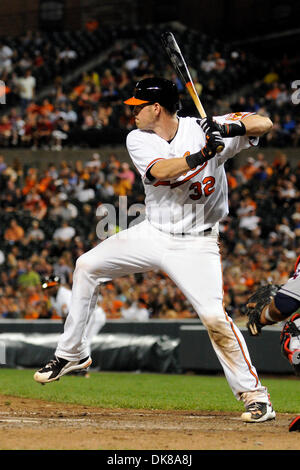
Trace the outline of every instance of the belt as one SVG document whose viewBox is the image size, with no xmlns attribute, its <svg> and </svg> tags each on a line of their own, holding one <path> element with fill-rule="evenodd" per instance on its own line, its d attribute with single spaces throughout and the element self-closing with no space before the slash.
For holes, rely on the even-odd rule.
<svg viewBox="0 0 300 470">
<path fill-rule="evenodd" d="M 204 230 L 205 231 L 190 233 L 170 233 L 170 235 L 177 236 L 207 236 L 211 235 L 212 231 L 212 229 L 211 227 Z"/>
</svg>

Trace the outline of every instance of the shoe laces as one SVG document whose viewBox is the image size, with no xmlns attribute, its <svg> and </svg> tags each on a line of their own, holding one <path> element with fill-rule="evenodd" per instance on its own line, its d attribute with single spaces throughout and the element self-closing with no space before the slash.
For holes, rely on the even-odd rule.
<svg viewBox="0 0 300 470">
<path fill-rule="evenodd" d="M 252 411 L 256 412 L 254 411 L 261 411 L 262 409 L 263 403 L 256 402 L 251 404 L 247 407 L 248 410 L 252 412 Z"/>
<path fill-rule="evenodd" d="M 54 358 L 56 359 L 53 359 L 47 363 L 45 367 L 51 367 L 52 365 L 56 365 L 54 366 L 58 365 L 59 361 L 60 362 L 58 358 Z"/>
</svg>

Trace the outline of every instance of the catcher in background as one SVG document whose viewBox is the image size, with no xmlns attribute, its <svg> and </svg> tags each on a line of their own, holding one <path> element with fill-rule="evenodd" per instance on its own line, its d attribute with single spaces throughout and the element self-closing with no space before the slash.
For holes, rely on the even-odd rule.
<svg viewBox="0 0 300 470">
<path fill-rule="evenodd" d="M 50 298 L 52 308 L 54 308 L 57 313 L 61 318 L 63 323 L 64 323 L 69 312 L 72 292 L 70 288 L 62 284 L 59 276 L 52 275 L 45 277 L 42 281 L 42 289 L 47 291 Z M 101 306 L 97 304 L 91 317 L 85 328 L 85 334 L 90 352 L 92 340 L 104 326 L 106 322 L 106 315 Z"/>
<path fill-rule="evenodd" d="M 248 300 L 246 307 L 246 312 L 248 319 L 247 327 L 251 336 L 258 336 L 265 325 L 272 325 L 284 321 L 291 317 L 284 325 L 281 334 L 280 338 L 282 354 L 289 360 L 295 371 L 296 375 L 300 375 L 300 314 L 296 313 L 300 306 L 300 255 L 296 262 L 293 275 L 285 284 L 281 286 L 270 284 L 259 288 Z"/>
</svg>

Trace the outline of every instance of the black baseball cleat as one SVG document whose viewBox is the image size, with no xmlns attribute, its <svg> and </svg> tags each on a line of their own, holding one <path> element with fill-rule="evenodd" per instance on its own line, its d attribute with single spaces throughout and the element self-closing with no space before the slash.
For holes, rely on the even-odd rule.
<svg viewBox="0 0 300 470">
<path fill-rule="evenodd" d="M 42 368 L 34 374 L 34 380 L 42 384 L 43 384 L 58 380 L 62 376 L 76 370 L 80 370 L 88 368 L 92 362 L 91 357 L 87 356 L 87 357 L 79 361 L 69 361 L 65 359 L 55 356 L 51 361 Z"/>
<path fill-rule="evenodd" d="M 246 410 L 241 416 L 242 421 L 247 422 L 262 422 L 270 420 L 275 419 L 276 415 L 275 411 L 273 409 L 271 403 L 255 402 L 246 406 Z"/>
</svg>

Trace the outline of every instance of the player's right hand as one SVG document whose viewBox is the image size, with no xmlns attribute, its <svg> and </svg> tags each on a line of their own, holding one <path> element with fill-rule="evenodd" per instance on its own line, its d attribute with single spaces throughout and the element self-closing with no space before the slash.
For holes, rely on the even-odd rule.
<svg viewBox="0 0 300 470">
<path fill-rule="evenodd" d="M 214 158 L 215 154 L 220 152 L 220 147 L 224 148 L 224 143 L 220 135 L 216 134 L 206 134 L 206 144 L 204 148 L 203 147 L 202 152 L 205 151 L 208 157 L 210 157 L 206 159 Z"/>
<path fill-rule="evenodd" d="M 211 118 L 207 117 L 200 120 L 197 120 L 197 122 L 202 129 L 205 134 L 206 140 L 206 144 L 207 150 L 209 154 L 213 153 L 212 157 L 218 152 L 224 148 L 224 144 L 218 125 Z"/>
<path fill-rule="evenodd" d="M 197 153 L 186 156 L 186 162 L 191 169 L 197 168 L 196 167 L 205 163 L 209 160 L 213 158 L 216 154 L 223 150 L 224 144 L 221 136 L 218 131 L 211 131 L 207 128 L 205 123 L 206 132 L 205 133 L 206 145 L 201 149 Z M 201 121 L 197 119 L 197 123 L 202 127 Z"/>
</svg>

